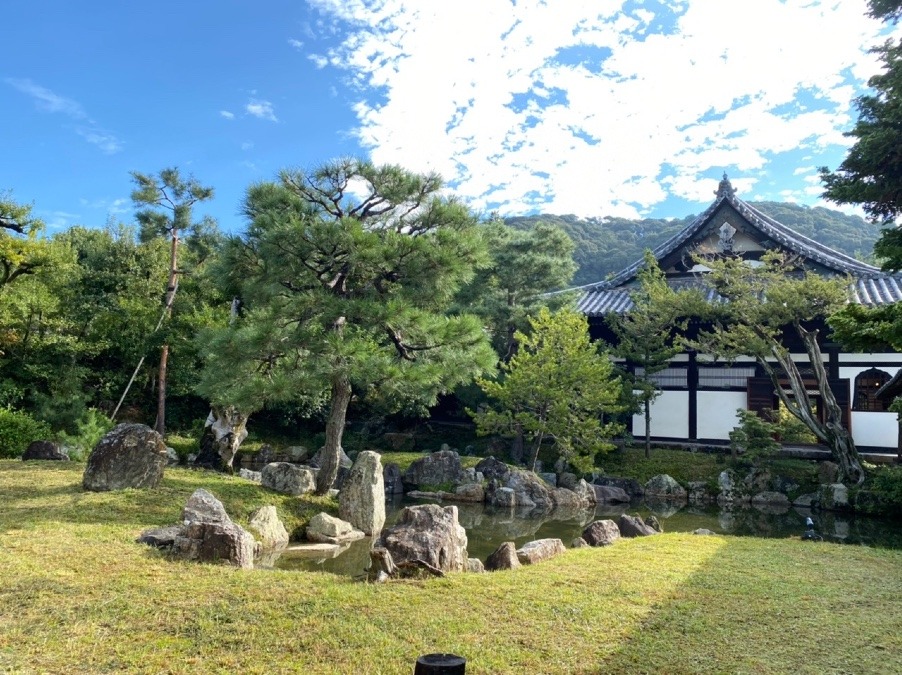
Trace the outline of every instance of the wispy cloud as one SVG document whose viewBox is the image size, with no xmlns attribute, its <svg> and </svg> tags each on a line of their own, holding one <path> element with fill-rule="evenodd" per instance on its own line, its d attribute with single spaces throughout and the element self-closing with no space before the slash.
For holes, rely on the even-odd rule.
<svg viewBox="0 0 902 675">
<path fill-rule="evenodd" d="M 79 103 L 71 99 L 59 95 L 27 79 L 6 78 L 5 82 L 20 91 L 32 97 L 39 109 L 47 112 L 62 113 L 74 119 L 87 119 L 87 115 Z"/>
<path fill-rule="evenodd" d="M 229 120 L 234 120 L 235 118 L 235 114 L 227 110 L 220 110 L 219 113 L 222 117 Z"/>
<path fill-rule="evenodd" d="M 96 146 L 102 151 L 107 154 L 113 154 L 121 150 L 123 146 L 121 142 L 115 135 L 105 131 L 95 126 L 90 126 L 86 127 L 76 127 L 76 133 L 90 143 Z"/>
<path fill-rule="evenodd" d="M 248 151 L 254 148 L 254 143 L 249 141 L 246 141 L 241 143 L 240 148 L 244 151 Z"/>
<path fill-rule="evenodd" d="M 287 43 L 292 47 L 298 50 L 302 50 L 304 43 L 298 39 L 290 38 Z"/>
<path fill-rule="evenodd" d="M 271 101 L 252 99 L 245 107 L 247 113 L 258 118 L 270 121 L 277 122 L 278 120 L 274 113 L 273 107 Z"/>
<path fill-rule="evenodd" d="M 625 2 L 585 4 L 523 0 L 514 4 L 464 0 L 453 3 L 411 3 L 406 0 L 308 0 L 344 32 L 338 47 L 309 57 L 317 67 L 333 66 L 345 70 L 357 95 L 358 138 L 377 162 L 397 163 L 418 170 L 437 170 L 474 206 L 511 213 L 537 211 L 586 215 L 642 215 L 672 196 L 707 203 L 721 171 L 742 175 L 749 195 L 774 161 L 798 153 L 812 156 L 805 162 L 817 164 L 825 152 L 848 146 L 844 133 L 854 116 L 852 100 L 879 65 L 868 47 L 882 41 L 883 25 L 867 17 L 863 0 L 756 0 L 754 12 L 743 15 L 740 30 L 732 4 L 708 0 L 650 3 Z"/>
<path fill-rule="evenodd" d="M 123 144 L 115 134 L 102 128 L 96 121 L 89 116 L 79 102 L 58 94 L 28 79 L 7 78 L 3 80 L 9 85 L 32 98 L 37 108 L 45 112 L 63 114 L 79 124 L 74 125 L 74 132 L 106 154 L 112 154 L 122 150 Z"/>
</svg>

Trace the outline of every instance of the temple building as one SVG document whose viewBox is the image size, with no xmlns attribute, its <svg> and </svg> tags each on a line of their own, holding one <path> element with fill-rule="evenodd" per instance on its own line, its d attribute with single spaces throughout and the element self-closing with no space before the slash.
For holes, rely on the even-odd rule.
<svg viewBox="0 0 902 675">
<path fill-rule="evenodd" d="M 712 204 L 686 228 L 652 251 L 671 285 L 701 284 L 706 268 L 692 259 L 696 252 L 718 252 L 756 261 L 765 251 L 774 249 L 794 255 L 807 270 L 821 274 L 851 278 L 853 302 L 874 307 L 902 300 L 902 275 L 893 275 L 834 250 L 796 232 L 737 197 L 725 174 Z M 730 364 L 686 352 L 673 359 L 668 368 L 654 376 L 662 392 L 651 406 L 651 438 L 660 441 L 675 441 L 704 444 L 723 444 L 729 440 L 729 432 L 737 425 L 736 409 L 756 410 L 776 409 L 779 403 L 772 382 L 752 358 L 739 359 Z M 899 434 L 896 413 L 887 411 L 888 399 L 876 393 L 902 370 L 902 353 L 856 353 L 843 350 L 840 345 L 827 341 L 821 343 L 830 383 L 857 446 L 862 450 L 895 451 Z M 609 279 L 582 288 L 577 308 L 588 317 L 593 338 L 614 339 L 605 321 L 606 314 L 628 312 L 632 305 L 631 292 L 638 284 L 637 275 L 643 264 L 641 259 Z M 786 344 L 804 376 L 812 378 L 810 391 L 817 392 L 807 354 L 800 344 Z M 630 432 L 637 437 L 645 434 L 644 416 L 634 415 Z M 820 332 L 821 340 L 830 333 L 825 324 Z M 714 290 L 709 290 L 709 299 L 714 300 Z M 814 396 L 816 408 L 821 402 Z"/>
</svg>

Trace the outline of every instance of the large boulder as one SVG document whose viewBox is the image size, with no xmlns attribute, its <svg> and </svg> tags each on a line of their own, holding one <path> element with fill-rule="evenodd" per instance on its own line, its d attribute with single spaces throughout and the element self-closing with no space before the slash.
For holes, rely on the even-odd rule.
<svg viewBox="0 0 902 675">
<path fill-rule="evenodd" d="M 498 460 L 492 456 L 482 460 L 476 465 L 475 470 L 483 474 L 486 480 L 498 479 L 503 482 L 507 477 L 511 470 L 509 466 L 502 461 Z"/>
<path fill-rule="evenodd" d="M 653 535 L 659 533 L 654 528 L 644 522 L 640 516 L 631 516 L 627 514 L 622 514 L 619 518 L 617 525 L 622 537 L 628 538 Z"/>
<path fill-rule="evenodd" d="M 192 493 L 182 510 L 182 519 L 183 523 L 198 522 L 227 524 L 232 522 L 223 505 L 213 494 L 203 488 L 199 488 Z"/>
<path fill-rule="evenodd" d="M 677 481 L 667 474 L 661 474 L 653 477 L 645 484 L 644 489 L 646 498 L 655 498 L 659 500 L 666 500 L 687 502 L 687 491 Z"/>
<path fill-rule="evenodd" d="M 501 544 L 487 559 L 485 563 L 485 567 L 486 571 L 495 571 L 511 569 L 515 569 L 522 566 L 518 558 L 515 543 L 509 541 Z"/>
<path fill-rule="evenodd" d="M 467 571 L 467 538 L 465 529 L 459 524 L 457 506 L 440 507 L 434 504 L 405 507 L 399 515 L 397 523 L 384 531 L 373 548 L 387 550 L 396 566 L 407 564 L 424 564 L 429 568 L 443 572 Z"/>
<path fill-rule="evenodd" d="M 467 483 L 456 487 L 452 493 L 444 495 L 444 498 L 453 501 L 469 503 L 483 503 L 485 500 L 485 490 L 482 484 L 478 483 Z"/>
<path fill-rule="evenodd" d="M 517 507 L 525 507 L 545 509 L 551 508 L 554 504 L 549 486 L 534 472 L 522 470 L 512 470 L 502 486 L 510 488 L 515 492 L 515 502 Z"/>
<path fill-rule="evenodd" d="M 600 485 L 594 484 L 590 486 L 593 490 L 595 497 L 597 503 L 601 504 L 630 503 L 631 499 L 629 494 L 623 488 L 610 485 Z"/>
<path fill-rule="evenodd" d="M 347 521 L 367 535 L 374 536 L 380 532 L 385 522 L 385 489 L 380 454 L 370 451 L 364 451 L 359 454 L 339 494 L 339 517 Z"/>
<path fill-rule="evenodd" d="M 460 457 L 457 452 L 450 450 L 441 450 L 413 462 L 403 475 L 403 483 L 406 489 L 411 490 L 450 484 L 455 485 L 463 482 L 468 478 L 461 464 Z"/>
<path fill-rule="evenodd" d="M 252 513 L 249 520 L 248 528 L 256 537 L 264 549 L 269 549 L 283 547 L 289 543 L 289 534 L 283 523 L 279 517 L 275 506 L 267 505 L 259 508 Z"/>
<path fill-rule="evenodd" d="M 579 479 L 571 489 L 577 494 L 580 499 L 590 506 L 598 503 L 598 501 L 594 487 L 588 483 L 583 479 Z"/>
<path fill-rule="evenodd" d="M 547 538 L 529 542 L 516 551 L 519 562 L 524 565 L 536 564 L 542 562 L 562 553 L 566 550 L 561 540 L 556 538 Z"/>
<path fill-rule="evenodd" d="M 383 478 L 385 489 L 385 495 L 390 496 L 404 493 L 402 475 L 399 465 L 395 463 L 391 462 L 384 465 L 383 472 Z"/>
<path fill-rule="evenodd" d="M 182 511 L 183 522 L 179 525 L 145 530 L 137 541 L 161 548 L 170 549 L 173 555 L 184 559 L 205 562 L 224 562 L 243 568 L 253 567 L 256 542 L 250 532 L 233 522 L 218 499 L 206 490 L 198 489 L 190 497 Z"/>
<path fill-rule="evenodd" d="M 172 549 L 173 554 L 184 559 L 205 562 L 225 562 L 241 568 L 253 568 L 255 541 L 251 534 L 235 523 L 223 523 L 191 522 L 186 525 L 175 539 Z"/>
<path fill-rule="evenodd" d="M 24 452 L 21 458 L 23 461 L 36 460 L 44 460 L 67 461 L 70 459 L 67 453 L 62 449 L 60 445 L 54 442 L 45 440 L 38 440 L 30 443 Z"/>
<path fill-rule="evenodd" d="M 613 487 L 619 488 L 623 490 L 632 498 L 639 499 L 644 496 L 644 489 L 640 483 L 633 479 L 608 476 L 600 476 L 593 479 L 593 484 L 597 485 Z"/>
<path fill-rule="evenodd" d="M 273 462 L 264 466 L 261 472 L 261 484 L 266 487 L 282 494 L 295 495 L 303 494 L 314 490 L 316 485 L 316 473 L 313 469 L 286 462 Z"/>
<path fill-rule="evenodd" d="M 584 530 L 581 536 L 589 545 L 594 547 L 611 545 L 622 536 L 616 522 L 606 519 L 604 520 L 597 520 L 589 524 Z"/>
<path fill-rule="evenodd" d="M 83 488 L 89 491 L 106 491 L 130 488 L 155 488 L 161 480 L 168 461 L 166 446 L 160 434 L 144 424 L 119 424 L 104 436 L 91 452 L 83 477 Z"/>
<path fill-rule="evenodd" d="M 321 512 L 315 516 L 309 521 L 306 532 L 307 539 L 314 542 L 336 544 L 341 544 L 359 539 L 365 536 L 361 530 L 356 529 L 348 522 Z"/>
<path fill-rule="evenodd" d="M 555 488 L 551 490 L 551 497 L 555 508 L 572 509 L 578 509 L 587 507 L 589 503 L 584 497 L 571 490 L 563 488 Z"/>
<path fill-rule="evenodd" d="M 849 492 L 847 487 L 843 483 L 821 484 L 818 495 L 818 502 L 821 509 L 828 510 L 840 511 L 848 509 L 849 505 Z"/>
</svg>

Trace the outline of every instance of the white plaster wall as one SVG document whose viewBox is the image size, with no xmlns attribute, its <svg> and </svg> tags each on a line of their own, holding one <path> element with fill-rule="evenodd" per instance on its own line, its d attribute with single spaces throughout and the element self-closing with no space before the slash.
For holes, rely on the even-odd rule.
<svg viewBox="0 0 902 675">
<path fill-rule="evenodd" d="M 747 409 L 747 393 L 731 391 L 718 392 L 706 391 L 698 391 L 697 396 L 697 438 L 710 439 L 729 440 L 729 433 L 738 423 L 736 412 L 737 408 Z"/>
<path fill-rule="evenodd" d="M 886 362 L 902 364 L 902 353 L 841 353 L 838 361 L 842 364 L 855 364 L 860 363 L 865 365 L 866 370 L 872 362 L 884 363 Z M 884 366 L 876 366 L 880 369 Z"/>
<path fill-rule="evenodd" d="M 852 435 L 856 445 L 879 447 L 893 449 L 897 448 L 898 432 L 897 413 L 885 412 L 873 412 L 851 411 L 851 419 Z"/>
<path fill-rule="evenodd" d="M 651 404 L 651 436 L 658 437 L 688 438 L 688 392 L 680 391 L 665 391 Z M 645 436 L 645 426 L 644 415 L 633 415 L 633 435 L 637 438 Z"/>
</svg>

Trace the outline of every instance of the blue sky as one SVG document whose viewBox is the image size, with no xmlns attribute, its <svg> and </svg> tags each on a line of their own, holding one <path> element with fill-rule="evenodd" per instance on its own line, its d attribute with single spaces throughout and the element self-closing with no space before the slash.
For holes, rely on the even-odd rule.
<svg viewBox="0 0 902 675">
<path fill-rule="evenodd" d="M 129 223 L 132 215 L 130 171 L 152 172 L 175 165 L 216 189 L 216 197 L 197 211 L 217 218 L 225 230 L 239 232 L 244 226 L 237 209 L 249 183 L 273 178 L 281 167 L 310 167 L 337 156 L 358 155 L 420 171 L 435 170 L 476 210 L 516 214 L 543 212 L 585 216 L 668 217 L 700 212 L 709 202 L 724 170 L 743 198 L 820 204 L 816 166 L 839 164 L 849 141 L 842 136 L 857 116 L 851 102 L 878 67 L 868 48 L 886 38 L 886 27 L 866 17 L 864 0 L 648 0 L 634 3 L 611 0 L 457 0 L 451 4 L 426 0 L 199 0 L 151 3 L 45 0 L 4 3 L 4 51 L 0 63 L 0 190 L 12 190 L 14 200 L 30 203 L 53 231 L 74 224 L 103 225 L 109 217 Z"/>
</svg>

